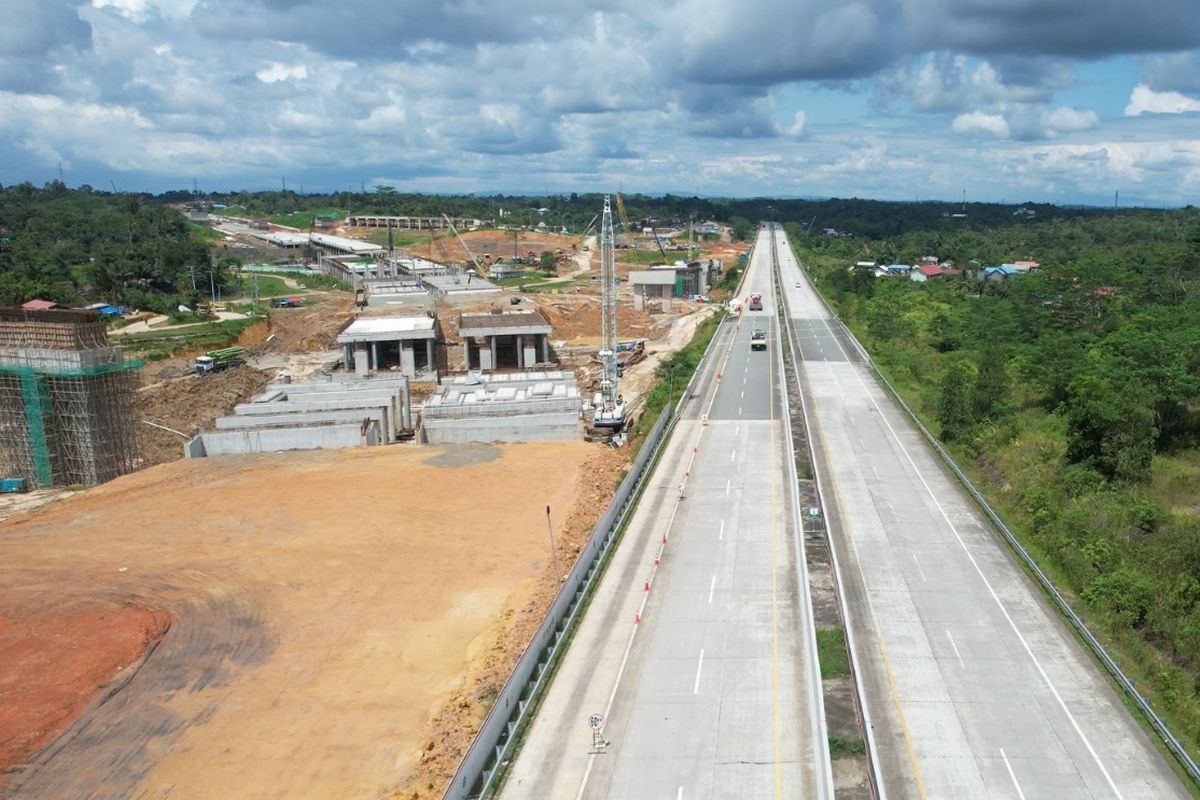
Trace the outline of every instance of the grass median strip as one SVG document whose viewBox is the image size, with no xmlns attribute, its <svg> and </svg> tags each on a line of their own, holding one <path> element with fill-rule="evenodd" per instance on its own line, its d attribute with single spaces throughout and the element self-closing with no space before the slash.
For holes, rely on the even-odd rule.
<svg viewBox="0 0 1200 800">
<path fill-rule="evenodd" d="M 822 680 L 849 677 L 851 673 L 846 646 L 844 629 L 840 627 L 819 629 L 816 632 L 818 656 Z"/>
</svg>

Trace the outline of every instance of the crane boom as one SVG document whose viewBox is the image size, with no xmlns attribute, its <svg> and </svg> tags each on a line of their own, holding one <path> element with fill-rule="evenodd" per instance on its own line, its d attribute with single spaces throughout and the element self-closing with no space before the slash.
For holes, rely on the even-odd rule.
<svg viewBox="0 0 1200 800">
<path fill-rule="evenodd" d="M 609 197 L 605 196 L 600 232 L 601 338 L 599 354 L 602 366 L 599 401 L 594 408 L 593 425 L 618 430 L 624 426 L 624 403 L 619 391 L 617 348 L 616 277 L 614 231 Z"/>
<path fill-rule="evenodd" d="M 448 216 L 442 213 L 442 217 L 466 253 L 477 273 L 485 277 L 488 271 L 483 266 L 482 262 L 474 256 L 463 238 L 459 233 Z"/>
<path fill-rule="evenodd" d="M 633 233 L 620 191 L 615 194 L 615 202 L 619 219 L 624 230 L 626 244 L 631 247 L 633 246 Z"/>
</svg>

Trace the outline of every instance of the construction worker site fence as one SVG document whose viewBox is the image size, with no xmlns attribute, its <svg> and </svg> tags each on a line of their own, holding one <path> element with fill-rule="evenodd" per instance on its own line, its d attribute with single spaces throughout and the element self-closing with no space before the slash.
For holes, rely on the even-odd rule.
<svg viewBox="0 0 1200 800">
<path fill-rule="evenodd" d="M 606 510 L 598 522 L 542 622 L 497 698 L 443 796 L 443 800 L 464 800 L 488 796 L 495 789 L 500 767 L 512 758 L 518 730 L 528 719 L 535 702 L 546 687 L 572 628 L 601 574 L 605 560 L 626 520 L 633 511 L 644 483 L 650 476 L 658 454 L 665 445 L 691 394 L 691 388 L 708 363 L 726 323 L 724 319 L 714 334 L 678 405 L 664 409 L 647 435 L 634 461 Z"/>
</svg>

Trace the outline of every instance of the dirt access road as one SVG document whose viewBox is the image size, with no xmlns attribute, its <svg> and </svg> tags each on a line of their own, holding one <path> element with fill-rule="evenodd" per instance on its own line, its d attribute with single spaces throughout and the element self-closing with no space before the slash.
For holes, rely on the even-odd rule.
<svg viewBox="0 0 1200 800">
<path fill-rule="evenodd" d="M 0 776 L 0 798 L 375 798 L 413 782 L 417 762 L 442 755 L 444 775 L 541 615 L 528 601 L 551 587 L 545 509 L 550 504 L 563 558 L 610 493 L 617 468 L 610 451 L 576 441 L 501 446 L 393 447 L 180 461 L 124 477 L 0 525 L 0 746 L 16 769 Z"/>
</svg>

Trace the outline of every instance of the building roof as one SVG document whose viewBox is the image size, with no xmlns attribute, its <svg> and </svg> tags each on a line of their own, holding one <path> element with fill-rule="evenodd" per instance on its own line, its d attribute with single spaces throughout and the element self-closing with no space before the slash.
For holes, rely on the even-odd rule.
<svg viewBox="0 0 1200 800">
<path fill-rule="evenodd" d="M 885 267 L 886 270 L 899 272 L 902 271 L 910 271 L 914 268 L 910 265 L 904 264 L 890 264 Z"/>
<path fill-rule="evenodd" d="M 498 313 L 462 314 L 459 321 L 459 336 L 505 335 L 527 333 L 541 333 L 548 334 L 552 331 L 549 322 L 537 311 L 517 311 Z"/>
<path fill-rule="evenodd" d="M 629 284 L 646 285 L 674 285 L 676 274 L 674 268 L 636 271 L 631 271 L 628 278 Z"/>
<path fill-rule="evenodd" d="M 928 277 L 936 277 L 945 274 L 945 270 L 936 264 L 924 264 L 918 267 L 917 266 L 917 271 Z"/>
<path fill-rule="evenodd" d="M 48 310 L 62 308 L 59 303 L 52 301 L 40 299 L 34 299 L 22 304 L 21 308 L 29 310 Z"/>
<path fill-rule="evenodd" d="M 415 316 L 366 318 L 356 320 L 338 335 L 337 340 L 339 344 L 345 344 L 366 341 L 392 341 L 400 339 L 427 339 L 436 338 L 435 320 L 428 316 Z"/>
<path fill-rule="evenodd" d="M 330 247 L 354 254 L 367 253 L 377 253 L 386 249 L 381 245 L 350 238 L 317 233 L 312 233 L 311 237 L 312 241 L 318 244 Z"/>
</svg>

